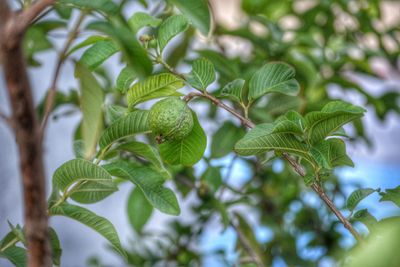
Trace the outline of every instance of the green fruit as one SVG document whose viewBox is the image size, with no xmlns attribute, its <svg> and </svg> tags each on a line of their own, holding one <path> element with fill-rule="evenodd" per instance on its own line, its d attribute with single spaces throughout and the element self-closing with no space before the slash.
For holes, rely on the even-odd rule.
<svg viewBox="0 0 400 267">
<path fill-rule="evenodd" d="M 177 97 L 168 97 L 154 104 L 150 111 L 149 118 L 149 125 L 151 130 L 163 140 L 181 140 L 188 135 L 191 131 L 193 127 L 193 116 L 191 111 L 186 102 Z"/>
</svg>

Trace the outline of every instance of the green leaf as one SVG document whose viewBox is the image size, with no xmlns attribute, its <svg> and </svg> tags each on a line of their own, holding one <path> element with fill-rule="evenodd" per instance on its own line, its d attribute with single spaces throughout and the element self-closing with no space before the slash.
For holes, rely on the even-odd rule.
<svg viewBox="0 0 400 267">
<path fill-rule="evenodd" d="M 215 193 L 218 190 L 222 183 L 222 177 L 220 172 L 220 168 L 216 167 L 208 167 L 201 177 L 201 180 L 206 182 L 206 183 L 211 190 L 211 192 Z"/>
<path fill-rule="evenodd" d="M 128 114 L 128 111 L 126 107 L 118 105 L 108 105 L 106 108 L 106 121 L 109 123 L 114 123 L 114 122 Z"/>
<path fill-rule="evenodd" d="M 175 195 L 172 190 L 167 188 L 163 187 L 164 179 L 160 173 L 150 168 L 142 166 L 140 167 L 137 166 L 125 161 L 117 161 L 104 166 L 111 175 L 129 180 L 134 183 L 137 187 L 141 189 L 143 193 L 151 204 L 157 209 L 165 213 L 173 215 L 180 215 L 180 210 L 179 205 Z"/>
<path fill-rule="evenodd" d="M 153 207 L 146 198 L 140 189 L 137 187 L 132 190 L 130 195 L 128 199 L 127 208 L 127 212 L 129 220 L 132 226 L 136 232 L 141 232 L 144 226 L 147 222 L 151 216 L 153 211 Z"/>
<path fill-rule="evenodd" d="M 118 52 L 118 49 L 114 42 L 110 40 L 105 40 L 103 41 L 99 41 L 97 42 L 85 51 L 79 61 L 79 63 L 87 67 L 88 69 L 93 71 L 105 61 L 117 52 Z"/>
<path fill-rule="evenodd" d="M 399 208 L 400 206 L 400 186 L 397 187 L 392 189 L 386 189 L 385 192 L 381 192 L 380 195 L 382 196 L 380 200 L 378 201 L 390 201 L 397 205 Z"/>
<path fill-rule="evenodd" d="M 130 152 L 151 162 L 154 167 L 159 171 L 166 175 L 167 177 L 171 177 L 169 173 L 165 168 L 157 149 L 150 145 L 145 143 L 134 141 L 131 142 L 122 144 L 117 147 L 116 146 L 116 150 L 121 150 Z"/>
<path fill-rule="evenodd" d="M 194 125 L 191 133 L 183 139 L 178 141 L 167 141 L 163 143 L 159 146 L 161 156 L 164 161 L 172 165 L 176 165 L 181 164 L 187 166 L 193 165 L 199 161 L 202 157 L 206 148 L 207 142 L 207 138 L 197 118 L 197 115 L 193 112 Z"/>
<path fill-rule="evenodd" d="M 76 76 L 79 80 L 80 84 L 80 90 L 81 94 L 80 98 L 81 108 L 83 115 L 82 134 L 83 140 L 85 144 L 85 158 L 91 158 L 95 151 L 98 139 L 102 130 L 103 126 L 103 116 L 102 107 L 104 98 L 104 94 L 102 89 L 96 79 L 90 71 L 85 67 L 77 63 L 75 72 Z"/>
<path fill-rule="evenodd" d="M 293 129 L 289 128 L 276 129 L 276 125 L 272 123 L 264 123 L 257 126 L 251 130 L 240 140 L 236 144 L 234 150 L 240 155 L 245 156 L 254 155 L 272 150 L 276 150 L 284 152 L 292 153 L 305 159 L 309 160 L 308 152 L 308 148 L 305 143 L 300 141 L 293 133 Z M 280 127 L 280 124 L 277 126 Z"/>
<path fill-rule="evenodd" d="M 135 80 L 137 77 L 133 69 L 128 66 L 127 66 L 122 69 L 117 78 L 116 85 L 117 89 L 123 94 L 125 94 L 129 89 L 131 85 Z"/>
<path fill-rule="evenodd" d="M 344 141 L 340 139 L 334 138 L 330 138 L 332 139 L 324 140 L 314 146 L 310 150 L 310 154 L 317 164 L 321 167 L 328 169 L 335 167 L 344 165 L 354 167 L 354 164 L 351 159 L 347 156 L 346 151 L 346 147 Z"/>
<path fill-rule="evenodd" d="M 112 1 L 106 0 L 89 0 L 91 1 L 83 0 L 57 0 L 57 3 L 62 4 L 64 4 L 68 6 L 70 5 L 78 8 L 85 9 L 91 9 L 104 12 L 108 14 L 113 14 L 117 13 L 119 9 L 117 5 Z"/>
<path fill-rule="evenodd" d="M 313 173 L 307 173 L 306 176 L 303 177 L 304 182 L 306 186 L 311 186 L 315 181 L 315 177 Z"/>
<path fill-rule="evenodd" d="M 135 71 L 136 75 L 140 78 L 146 77 L 152 73 L 153 66 L 151 61 L 148 57 L 147 52 L 141 45 L 137 40 L 135 36 L 129 28 L 126 22 L 120 17 L 116 16 L 110 18 L 110 22 L 98 21 L 92 23 L 88 25 L 88 29 L 96 30 L 104 33 L 111 37 L 118 46 L 123 55 L 124 59 L 131 68 Z"/>
<path fill-rule="evenodd" d="M 316 111 L 308 113 L 305 117 L 306 131 L 308 139 L 311 144 L 315 144 L 329 136 L 335 132 L 339 129 L 345 124 L 358 118 L 362 117 L 365 111 L 363 108 L 341 101 L 334 101 L 325 105 L 321 111 Z"/>
<path fill-rule="evenodd" d="M 352 218 L 351 219 L 355 221 L 359 221 L 366 225 L 369 229 L 373 229 L 377 224 L 378 222 L 376 218 L 371 214 L 369 213 L 367 209 L 362 209 L 353 214 Z"/>
<path fill-rule="evenodd" d="M 154 27 L 158 27 L 162 21 L 163 20 L 154 17 L 144 12 L 137 12 L 129 18 L 128 23 L 133 32 L 137 33 L 140 29 L 147 26 Z"/>
<path fill-rule="evenodd" d="M 83 159 L 73 159 L 62 164 L 54 173 L 52 183 L 53 181 L 53 187 L 57 188 L 62 191 L 74 200 L 81 203 L 95 203 L 105 198 L 119 189 L 113 184 L 112 177 L 102 168 L 95 164 Z"/>
<path fill-rule="evenodd" d="M 199 58 L 194 61 L 192 65 L 192 69 L 191 73 L 187 76 L 187 82 L 192 86 L 197 89 L 205 91 L 208 86 L 215 81 L 216 76 L 215 75 L 215 70 L 213 64 L 208 60 L 204 58 Z"/>
<path fill-rule="evenodd" d="M 180 33 L 185 31 L 188 29 L 189 25 L 188 21 L 185 16 L 181 15 L 173 15 L 165 20 L 160 26 L 158 30 L 158 36 L 157 38 L 160 50 L 162 52 L 170 40 L 174 37 Z"/>
<path fill-rule="evenodd" d="M 300 88 L 299 84 L 295 79 L 295 70 L 290 66 L 284 63 L 280 62 L 269 63 L 265 65 L 253 75 L 249 82 L 249 101 L 252 101 L 266 94 L 274 92 L 293 96 L 297 95 Z"/>
<path fill-rule="evenodd" d="M 223 157 L 227 155 L 233 151 L 235 143 L 245 134 L 245 130 L 241 127 L 236 126 L 235 124 L 230 121 L 225 121 L 222 127 L 217 130 L 213 136 L 212 140 L 211 149 L 211 156 L 214 158 L 218 158 Z"/>
<path fill-rule="evenodd" d="M 54 265 L 59 266 L 60 266 L 60 262 L 62 253 L 61 245 L 57 234 L 55 230 L 53 228 L 49 227 L 49 231 L 50 241 L 52 253 L 52 260 Z"/>
<path fill-rule="evenodd" d="M 243 93 L 245 82 L 245 80 L 241 79 L 235 79 L 235 80 L 225 85 L 222 90 L 221 94 L 230 98 L 235 101 L 240 102 L 238 103 L 243 103 Z"/>
<path fill-rule="evenodd" d="M 49 215 L 58 215 L 67 217 L 75 220 L 91 228 L 97 232 L 109 241 L 113 246 L 118 253 L 125 257 L 126 255 L 124 250 L 121 245 L 120 240 L 117 233 L 115 228 L 110 221 L 103 217 L 99 216 L 91 211 L 85 208 L 79 206 L 66 203 L 63 203 L 60 205 L 49 209 Z"/>
<path fill-rule="evenodd" d="M 346 208 L 351 211 L 353 211 L 362 200 L 368 196 L 378 190 L 370 188 L 365 188 L 363 189 L 358 189 L 352 192 L 348 198 L 347 199 L 346 204 Z"/>
<path fill-rule="evenodd" d="M 103 41 L 110 40 L 110 38 L 103 36 L 98 36 L 94 35 L 89 37 L 83 41 L 79 43 L 70 49 L 66 55 L 67 56 L 82 48 L 92 45 L 98 42 Z"/>
<path fill-rule="evenodd" d="M 180 11 L 190 19 L 195 27 L 201 31 L 204 35 L 208 35 L 211 31 L 211 16 L 207 0 L 167 0 L 180 9 Z"/>
<path fill-rule="evenodd" d="M 148 110 L 137 110 L 119 119 L 109 126 L 103 133 L 100 138 L 99 145 L 102 150 L 109 146 L 113 143 L 123 138 L 137 134 L 149 132 L 148 122 L 147 124 L 148 118 Z"/>
<path fill-rule="evenodd" d="M 26 267 L 27 265 L 27 253 L 26 249 L 16 246 L 11 246 L 6 249 L 2 251 L 0 251 L 0 257 L 7 259 L 13 264 L 17 267 Z"/>
<path fill-rule="evenodd" d="M 132 107 L 142 102 L 152 99 L 168 96 L 175 95 L 177 90 L 184 86 L 184 82 L 178 77 L 172 74 L 166 73 L 155 75 L 148 77 L 145 81 L 140 81 L 132 86 L 129 90 L 127 94 L 127 101 L 129 106 Z"/>
</svg>

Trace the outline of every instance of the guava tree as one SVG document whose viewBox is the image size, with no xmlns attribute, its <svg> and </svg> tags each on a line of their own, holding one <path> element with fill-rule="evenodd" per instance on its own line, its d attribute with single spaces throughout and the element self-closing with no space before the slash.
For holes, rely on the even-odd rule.
<svg viewBox="0 0 400 267">
<path fill-rule="evenodd" d="M 194 247 L 209 222 L 216 219 L 222 229 L 233 228 L 237 236 L 238 263 L 242 266 L 270 266 L 278 257 L 290 266 L 314 266 L 327 257 L 338 261 L 347 255 L 339 242 L 344 234 L 336 225 L 341 224 L 359 244 L 363 244 L 367 234 L 354 227 L 353 222 L 362 221 L 372 234 L 388 221 L 378 221 L 365 209 L 357 210 L 358 203 L 372 193 L 380 193 L 382 200 L 400 204 L 400 189 L 360 188 L 347 197 L 346 205 L 337 206 L 332 198 L 346 200 L 334 169 L 343 166 L 354 166 L 346 151 L 346 144 L 368 138 L 364 132 L 362 118 L 368 107 L 383 120 L 390 111 L 399 112 L 397 91 L 391 90 L 375 98 L 349 77 L 349 72 L 378 76 L 369 63 L 374 58 L 384 58 L 390 68 L 398 71 L 399 25 L 380 27 L 383 18 L 379 1 L 316 1 L 309 5 L 292 1 L 242 0 L 243 20 L 236 29 L 230 29 L 214 20 L 211 5 L 204 0 L 130 1 L 88 0 L 57 0 L 15 1 L 11 7 L 7 1 L 1 0 L 0 8 L 1 60 L 13 115 L 2 117 L 14 132 L 19 149 L 21 173 L 24 191 L 25 219 L 22 226 L 10 223 L 10 232 L 0 241 L 0 255 L 17 266 L 43 266 L 60 265 L 62 250 L 56 231 L 48 225 L 48 216 L 63 216 L 80 222 L 102 235 L 126 264 L 136 266 L 170 265 L 188 266 L 201 264 L 205 255 Z M 75 157 L 62 164 L 51 176 L 51 188 L 45 189 L 45 175 L 42 159 L 42 145 L 48 121 L 62 105 L 68 105 L 83 115 L 73 138 Z M 98 216 L 84 205 L 102 201 L 112 194 L 118 194 L 118 187 L 130 183 L 133 189 L 127 201 L 127 214 L 140 247 L 122 245 L 111 218 Z M 57 59 L 47 95 L 39 105 L 34 106 L 27 69 L 42 66 L 34 56 L 42 51 L 55 50 L 53 32 L 67 33 Z M 159 243 L 144 227 L 155 209 L 175 217 Z M 73 62 L 79 87 L 66 93 L 58 91 L 63 64 L 68 61 Z M 327 93 L 333 83 L 363 96 L 364 108 L 332 97 Z M 301 235 L 312 233 L 306 249 L 324 248 L 317 259 L 311 260 L 297 252 L 296 243 Z M 255 214 L 258 223 L 274 231 L 272 239 L 264 243 L 257 239 L 247 213 Z M 191 224 L 182 223 L 180 199 L 184 199 L 193 192 L 197 200 L 187 203 L 194 216 Z M 250 179 L 239 188 L 229 182 L 236 165 L 245 167 Z M 116 54 L 120 60 L 119 76 L 113 80 L 106 61 Z M 247 42 L 246 55 L 232 54 L 230 42 Z M 320 208 L 312 207 L 303 196 L 311 191 L 321 200 Z M 285 19 L 294 17 L 298 21 L 294 28 L 284 24 Z M 366 37 L 373 35 L 378 46 L 367 46 Z M 132 2 L 142 5 L 142 11 L 132 10 Z M 226 261 L 223 251 L 215 251 L 215 255 Z M 350 25 L 341 22 L 342 17 L 351 17 Z M 280 163 L 284 165 L 282 171 L 272 167 Z M 93 259 L 92 263 L 101 266 L 100 259 Z"/>
</svg>

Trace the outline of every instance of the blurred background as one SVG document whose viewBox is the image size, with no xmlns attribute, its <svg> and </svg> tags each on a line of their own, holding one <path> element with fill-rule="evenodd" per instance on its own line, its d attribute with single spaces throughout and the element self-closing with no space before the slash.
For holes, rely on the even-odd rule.
<svg viewBox="0 0 400 267">
<path fill-rule="evenodd" d="M 197 33 L 188 50 L 189 57 L 197 52 L 207 57 L 207 50 L 219 51 L 233 62 L 241 61 L 250 73 L 251 65 L 270 60 L 281 60 L 293 65 L 303 80 L 307 97 L 314 99 L 308 108 L 312 109 L 329 98 L 340 99 L 365 107 L 368 111 L 362 121 L 362 127 L 351 126 L 346 129 L 354 139 L 348 141 L 348 153 L 355 163 L 355 167 L 340 168 L 336 173 L 341 193 L 335 200 L 339 207 L 343 207 L 345 198 L 357 187 L 394 188 L 400 184 L 400 97 L 400 65 L 399 61 L 400 25 L 400 1 L 337 1 L 331 0 L 311 1 L 267 1 L 213 0 L 209 2 L 214 13 L 215 37 L 207 38 Z M 79 223 L 61 217 L 51 218 L 51 224 L 57 231 L 63 247 L 62 267 L 87 266 L 88 257 L 96 256 L 107 266 L 123 266 L 121 259 L 107 247 L 107 243 L 101 236 Z M 7 220 L 16 223 L 22 223 L 21 183 L 19 178 L 17 149 L 12 132 L 0 121 L 0 237 L 8 232 Z M 64 162 L 74 157 L 73 148 L 73 135 L 81 117 L 77 111 L 67 116 L 61 116 L 72 109 L 66 105 L 58 108 L 49 124 L 46 136 L 45 153 L 46 172 L 49 182 L 53 171 Z M 231 226 L 224 230 L 217 217 L 208 221 L 194 248 L 204 253 L 203 266 L 232 266 L 238 256 L 235 252 L 237 237 Z M 131 188 L 128 184 L 122 184 L 118 194 L 113 194 L 104 201 L 90 205 L 91 210 L 109 219 L 116 227 L 124 245 L 128 246 L 137 242 L 126 213 L 126 201 Z M 39 104 L 43 99 L 50 82 L 56 59 L 56 50 L 46 50 L 35 54 L 35 60 L 41 63 L 40 67 L 30 68 L 29 73 L 34 89 L 35 103 Z M 314 236 L 308 230 L 296 237 L 293 249 L 303 260 L 318 261 L 317 266 L 335 266 L 326 244 L 309 245 Z M 252 172 L 246 162 L 238 159 L 230 167 L 234 155 L 230 154 L 213 161 L 222 168 L 223 178 L 231 167 L 229 183 L 232 187 L 240 188 L 252 178 Z M 260 219 L 259 211 L 239 206 L 238 211 L 244 211 L 259 243 L 266 244 L 277 237 L 274 229 Z M 361 203 L 360 208 L 366 208 L 378 219 L 400 214 L 398 207 L 393 202 L 379 202 L 379 194 L 374 194 Z M 179 194 L 182 212 L 178 219 L 184 224 L 189 224 L 196 220 L 191 206 L 199 201 L 196 193 L 192 192 L 186 198 Z M 78 86 L 74 76 L 74 64 L 70 61 L 65 64 L 59 83 L 59 90 L 65 93 Z M 209 138 L 219 129 L 218 123 L 208 123 L 207 104 L 199 102 L 193 105 Z M 167 222 L 177 219 L 155 211 L 145 229 L 155 233 L 166 231 Z M 342 249 L 350 248 L 355 242 L 342 226 L 334 224 L 335 231 L 339 233 L 338 244 Z M 298 193 L 305 206 L 318 209 L 321 204 L 312 192 L 305 190 Z M 283 217 L 289 225 L 295 220 L 301 205 L 296 196 Z M 112 57 L 104 66 L 111 76 L 111 80 L 115 80 L 122 66 L 118 57 Z M 0 109 L 9 115 L 8 97 L 1 71 L 0 78 Z M 65 39 L 65 29 L 48 33 L 48 39 L 58 49 Z M 127 1 L 124 12 L 127 17 L 137 11 L 147 10 L 143 5 L 134 1 Z M 284 254 L 272 260 L 272 266 L 292 266 Z M 271 164 L 272 172 L 281 173 L 284 163 L 278 160 Z M 186 37 L 182 35 L 174 41 L 175 45 L 169 48 L 171 55 Z M 176 64 L 179 71 L 184 72 L 190 71 L 184 61 Z M 218 122 L 229 119 L 229 114 L 217 111 Z M 219 90 L 224 83 L 222 74 L 219 81 L 213 84 L 213 90 Z M 195 173 L 201 174 L 205 167 L 203 160 L 195 168 Z M 357 229 L 364 233 L 368 230 L 362 223 L 356 223 Z M 226 257 L 223 261 L 213 252 L 223 250 Z M 9 266 L 7 262 L 0 259 L 0 266 Z M 149 10 L 158 3 L 149 2 Z M 85 39 L 87 35 L 82 34 L 77 41 Z M 323 58 L 320 63 L 312 57 Z M 71 21 L 77 19 L 74 11 Z M 210 142 L 206 154 L 210 155 Z M 309 81 L 309 76 L 317 81 Z M 252 114 L 258 118 L 263 115 Z M 301 223 L 312 223 L 306 220 Z"/>
</svg>

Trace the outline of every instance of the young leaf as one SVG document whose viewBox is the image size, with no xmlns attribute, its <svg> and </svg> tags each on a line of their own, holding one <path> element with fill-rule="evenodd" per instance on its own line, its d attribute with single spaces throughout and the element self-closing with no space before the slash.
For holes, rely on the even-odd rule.
<svg viewBox="0 0 400 267">
<path fill-rule="evenodd" d="M 365 111 L 363 108 L 356 106 L 350 104 L 342 101 L 333 101 L 324 106 L 321 111 L 310 112 L 305 116 L 306 130 L 309 142 L 313 144 L 317 143 L 322 140 L 329 136 L 340 128 L 345 124 L 358 118 L 362 117 Z"/>
<path fill-rule="evenodd" d="M 116 85 L 117 89 L 123 94 L 125 94 L 129 89 L 131 85 L 135 80 L 137 77 L 133 69 L 128 66 L 127 66 L 122 69 L 117 78 Z"/>
<path fill-rule="evenodd" d="M 181 15 L 173 15 L 165 20 L 160 26 L 158 30 L 158 35 L 157 39 L 161 53 L 170 40 L 178 34 L 187 30 L 189 26 L 189 24 L 185 16 Z"/>
<path fill-rule="evenodd" d="M 74 159 L 63 163 L 54 173 L 52 182 L 54 187 L 68 194 L 74 200 L 81 203 L 95 203 L 105 198 L 114 192 L 118 190 L 114 184 L 110 175 L 102 168 L 84 159 Z"/>
<path fill-rule="evenodd" d="M 60 263 L 62 252 L 60 241 L 56 232 L 53 228 L 50 227 L 49 230 L 50 241 L 52 253 L 52 260 L 54 265 L 59 266 L 60 266 Z"/>
<path fill-rule="evenodd" d="M 103 40 L 105 41 L 101 41 L 97 42 L 85 51 L 79 61 L 79 63 L 85 66 L 90 70 L 93 71 L 105 61 L 117 52 L 118 50 L 117 46 L 115 45 L 113 41 L 109 40 Z"/>
<path fill-rule="evenodd" d="M 129 18 L 128 23 L 133 32 L 137 33 L 140 29 L 147 26 L 154 27 L 158 27 L 162 20 L 154 17 L 144 12 L 137 12 Z"/>
<path fill-rule="evenodd" d="M 305 159 L 309 160 L 308 151 L 307 145 L 303 142 L 299 141 L 293 133 L 293 129 L 289 128 L 280 129 L 279 131 L 275 129 L 276 125 L 271 123 L 264 123 L 257 126 L 251 130 L 240 140 L 236 144 L 234 150 L 240 155 L 245 156 L 254 155 L 272 150 L 276 150 L 291 153 L 299 156 Z"/>
<path fill-rule="evenodd" d="M 104 149 L 109 146 L 114 142 L 126 137 L 141 133 L 150 132 L 147 121 L 148 121 L 148 110 L 137 110 L 119 119 L 109 126 L 103 133 L 100 138 L 99 144 L 101 149 Z"/>
<path fill-rule="evenodd" d="M 346 208 L 351 211 L 353 211 L 362 200 L 377 190 L 369 188 L 364 188 L 366 189 L 358 189 L 352 192 L 348 198 L 347 199 L 346 204 Z"/>
<path fill-rule="evenodd" d="M 8 260 L 17 267 L 26 267 L 27 265 L 27 253 L 26 249 L 16 246 L 10 246 L 4 250 L 0 251 L 0 257 Z"/>
<path fill-rule="evenodd" d="M 132 190 L 130 195 L 128 199 L 127 208 L 127 212 L 129 220 L 132 226 L 136 232 L 141 232 L 143 227 L 149 219 L 153 211 L 153 207 L 146 198 L 140 189 L 137 187 Z"/>
<path fill-rule="evenodd" d="M 199 29 L 201 33 L 207 36 L 211 30 L 211 16 L 210 11 L 208 7 L 208 2 L 205 0 L 167 0 L 180 9 L 180 11 L 190 19 L 195 27 Z"/>
<path fill-rule="evenodd" d="M 230 98 L 235 101 L 240 102 L 238 103 L 243 103 L 243 90 L 245 82 L 245 80 L 241 79 L 235 79 L 235 80 L 225 85 L 223 89 L 222 90 L 221 94 Z"/>
<path fill-rule="evenodd" d="M 223 157 L 227 155 L 232 152 L 235 144 L 245 133 L 245 130 L 241 127 L 236 126 L 236 125 L 229 121 L 226 121 L 218 131 L 213 135 L 211 147 L 211 156 L 214 158 L 218 158 Z"/>
<path fill-rule="evenodd" d="M 199 58 L 194 61 L 192 65 L 192 69 L 191 73 L 187 76 L 187 80 L 189 84 L 195 88 L 200 90 L 205 91 L 208 86 L 215 81 L 216 76 L 215 75 L 215 70 L 213 64 L 208 60 L 204 58 Z"/>
<path fill-rule="evenodd" d="M 180 210 L 178 202 L 175 195 L 172 190 L 164 187 L 163 186 L 164 179 L 160 173 L 150 168 L 146 167 L 137 167 L 137 166 L 125 161 L 117 161 L 104 166 L 111 175 L 126 179 L 134 183 L 143 193 L 151 204 L 157 209 L 167 214 L 176 215 L 180 215 Z"/>
<path fill-rule="evenodd" d="M 151 76 L 144 81 L 140 81 L 132 86 L 129 90 L 127 94 L 127 101 L 129 106 L 132 107 L 142 102 L 152 99 L 168 96 L 175 95 L 177 90 L 184 86 L 183 80 L 173 74 L 165 73 L 160 74 Z"/>
<path fill-rule="evenodd" d="M 249 101 L 253 101 L 262 96 L 268 93 L 275 92 L 283 94 L 292 96 L 297 95 L 300 87 L 298 83 L 295 79 L 295 70 L 290 66 L 284 63 L 280 62 L 273 62 L 265 65 L 253 75 L 249 82 Z"/>
<path fill-rule="evenodd" d="M 102 107 L 103 103 L 104 95 L 103 91 L 96 79 L 88 69 L 80 64 L 76 64 L 76 68 L 75 73 L 80 82 L 80 87 L 81 95 L 80 99 L 81 107 L 83 115 L 82 134 L 83 139 L 85 144 L 85 158 L 90 158 L 94 154 L 96 147 L 97 142 L 101 131 L 103 127 L 103 116 Z"/>
<path fill-rule="evenodd" d="M 399 208 L 400 206 L 400 186 L 397 187 L 392 189 L 386 189 L 385 192 L 381 192 L 380 195 L 382 196 L 380 200 L 378 201 L 390 201 L 397 205 Z"/>
<path fill-rule="evenodd" d="M 329 139 L 321 141 L 321 142 L 313 146 L 310 150 L 310 154 L 317 164 L 322 167 L 328 169 L 338 166 L 342 166 L 344 165 L 354 167 L 354 164 L 351 159 L 347 156 L 346 151 L 346 147 L 344 141 L 340 139 L 334 138 Z"/>
<path fill-rule="evenodd" d="M 113 245 L 114 249 L 124 257 L 126 256 L 125 252 L 121 245 L 120 240 L 114 226 L 106 219 L 102 217 L 97 215 L 91 211 L 85 208 L 79 206 L 66 203 L 63 203 L 60 205 L 49 209 L 49 215 L 58 215 L 68 217 L 88 226 L 97 232 L 109 241 Z"/>
<path fill-rule="evenodd" d="M 207 143 L 207 138 L 201 126 L 198 121 L 196 114 L 193 112 L 194 125 L 191 133 L 183 139 L 178 141 L 167 141 L 163 143 L 159 146 L 161 156 L 164 161 L 172 165 L 176 165 L 181 164 L 187 166 L 193 165 L 199 161 L 202 157 L 204 153 Z"/>
</svg>

